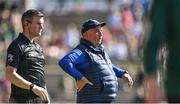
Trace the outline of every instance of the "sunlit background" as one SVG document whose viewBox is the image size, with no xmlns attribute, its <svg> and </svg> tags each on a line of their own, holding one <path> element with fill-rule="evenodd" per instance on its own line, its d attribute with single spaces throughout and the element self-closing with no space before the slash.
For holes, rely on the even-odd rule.
<svg viewBox="0 0 180 104">
<path fill-rule="evenodd" d="M 45 28 L 42 37 L 38 40 L 43 48 L 46 58 L 46 68 L 45 66 L 47 88 L 50 95 L 51 100 L 52 104 L 57 102 L 62 103 L 66 102 L 71 103 L 75 102 L 76 96 L 76 88 L 74 79 L 62 71 L 62 70 L 57 64 L 59 59 L 60 59 L 77 45 L 81 36 L 80 32 L 82 23 L 86 20 L 91 18 L 96 19 L 102 22 L 106 22 L 108 24 L 103 29 L 104 35 L 103 42 L 108 53 L 114 64 L 124 69 L 129 71 L 132 76 L 134 80 L 134 84 L 132 88 L 129 88 L 127 84 L 120 79 L 119 84 L 118 96 L 115 102 L 143 102 L 143 86 L 142 84 L 144 76 L 142 62 L 143 53 L 143 48 L 145 43 L 147 39 L 147 33 L 149 25 L 147 17 L 151 9 L 152 0 L 0 0 L 0 99 L 2 103 L 4 94 L 8 94 L 9 86 L 10 84 L 4 78 L 4 71 L 6 56 L 6 50 L 8 46 L 18 35 L 18 33 L 22 31 L 21 23 L 20 19 L 23 12 L 28 9 L 37 9 L 42 11 L 46 15 L 45 20 Z"/>
</svg>

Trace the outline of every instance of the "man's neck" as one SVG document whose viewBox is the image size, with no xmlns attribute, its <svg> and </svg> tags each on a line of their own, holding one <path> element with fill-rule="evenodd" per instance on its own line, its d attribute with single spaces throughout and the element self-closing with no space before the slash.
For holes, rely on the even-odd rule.
<svg viewBox="0 0 180 104">
<path fill-rule="evenodd" d="M 28 34 L 30 33 L 23 32 L 23 35 L 27 37 L 30 41 L 31 42 L 33 42 L 34 38 L 35 37 L 32 37 Z"/>
</svg>

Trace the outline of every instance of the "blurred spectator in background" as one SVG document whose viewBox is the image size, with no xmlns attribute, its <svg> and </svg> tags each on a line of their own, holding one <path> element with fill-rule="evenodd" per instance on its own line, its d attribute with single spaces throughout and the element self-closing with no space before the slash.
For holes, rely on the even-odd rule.
<svg viewBox="0 0 180 104">
<path fill-rule="evenodd" d="M 122 23 L 122 30 L 124 35 L 124 39 L 125 38 L 128 49 L 128 58 L 131 60 L 135 59 L 137 56 L 138 38 L 137 40 L 137 38 L 133 32 L 134 24 L 134 18 L 132 12 L 129 7 L 129 5 L 124 5 L 121 7 Z"/>
<path fill-rule="evenodd" d="M 0 0 L 0 52 L 5 50 L 9 45 L 11 41 L 15 39 L 17 37 L 16 33 L 18 32 L 16 31 L 22 30 L 21 27 L 21 22 L 19 20 L 20 16 L 19 15 L 19 11 L 24 7 L 20 4 L 22 4 L 22 1 L 19 0 L 15 1 Z"/>
<path fill-rule="evenodd" d="M 142 5 L 140 2 L 134 2 L 132 5 L 132 12 L 134 19 L 134 24 L 132 30 L 132 32 L 137 40 L 137 46 L 135 52 L 137 52 L 139 53 L 136 53 L 136 55 L 138 54 L 140 56 L 142 55 L 141 50 L 142 52 L 142 47 L 144 44 L 142 43 L 144 39 L 145 35 L 144 37 L 144 28 L 146 27 L 143 27 L 143 19 L 144 13 Z"/>
<path fill-rule="evenodd" d="M 120 14 L 119 9 L 112 9 L 114 10 L 110 10 L 107 18 L 110 30 L 113 35 L 117 37 L 120 35 L 121 29 L 120 31 L 121 27 L 121 23 L 122 25 L 121 20 L 121 12 Z"/>
<path fill-rule="evenodd" d="M 154 0 L 154 3 L 152 9 L 151 16 L 150 18 L 152 23 L 152 27 L 147 45 L 144 52 L 144 63 L 145 71 L 147 75 L 146 82 L 146 90 L 145 88 L 146 94 L 146 102 L 160 102 L 164 100 L 162 94 L 162 89 L 160 89 L 160 86 L 158 82 L 157 72 L 159 63 L 157 63 L 158 51 L 162 44 L 166 44 L 167 50 L 168 50 L 167 65 L 167 69 L 165 75 L 165 94 L 166 100 L 170 103 L 180 103 L 180 69 L 180 18 L 180 12 L 179 14 L 180 6 L 180 2 L 177 0 Z"/>
<path fill-rule="evenodd" d="M 137 49 L 141 49 L 143 36 L 144 30 L 142 22 L 143 14 L 143 8 L 141 2 L 131 2 L 133 3 L 123 1 L 126 2 L 118 6 L 120 7 L 110 9 L 109 13 L 108 18 L 107 18 L 110 25 L 109 26 L 110 30 L 112 33 L 113 37 L 117 38 L 118 39 L 122 41 L 116 41 L 115 45 L 116 44 L 119 44 L 126 43 L 122 45 L 126 47 L 127 47 L 128 51 L 127 57 L 124 58 L 132 61 L 138 59 L 138 54 L 139 50 Z M 121 60 L 123 59 L 118 59 Z M 121 56 L 120 54 L 119 56 Z"/>
</svg>

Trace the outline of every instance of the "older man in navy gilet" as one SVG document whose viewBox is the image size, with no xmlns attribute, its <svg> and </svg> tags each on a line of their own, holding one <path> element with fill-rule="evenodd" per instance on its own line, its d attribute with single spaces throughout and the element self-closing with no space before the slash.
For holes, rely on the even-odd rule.
<svg viewBox="0 0 180 104">
<path fill-rule="evenodd" d="M 131 77 L 128 72 L 115 66 L 111 63 L 111 61 L 102 44 L 103 35 L 102 31 L 102 27 L 106 25 L 106 23 L 101 23 L 96 20 L 92 19 L 89 19 L 83 23 L 81 31 L 82 35 L 82 37 L 78 46 L 74 48 L 71 52 L 64 56 L 59 62 L 60 67 L 66 72 L 74 78 L 76 79 L 77 89 L 77 103 L 109 103 L 113 102 L 117 95 L 118 85 L 117 77 L 118 78 L 122 78 L 128 82 L 129 86 L 132 86 L 133 82 L 132 78 Z"/>
</svg>

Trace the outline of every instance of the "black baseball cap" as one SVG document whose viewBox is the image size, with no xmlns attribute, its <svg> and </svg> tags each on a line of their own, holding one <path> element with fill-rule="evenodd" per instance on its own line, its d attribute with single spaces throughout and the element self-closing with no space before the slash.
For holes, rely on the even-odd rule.
<svg viewBox="0 0 180 104">
<path fill-rule="evenodd" d="M 95 28 L 99 26 L 103 27 L 103 26 L 107 24 L 104 22 L 100 23 L 99 21 L 92 19 L 88 19 L 90 20 L 87 20 L 83 23 L 81 31 L 81 32 L 83 36 L 84 32 L 88 31 L 90 29 Z"/>
</svg>

